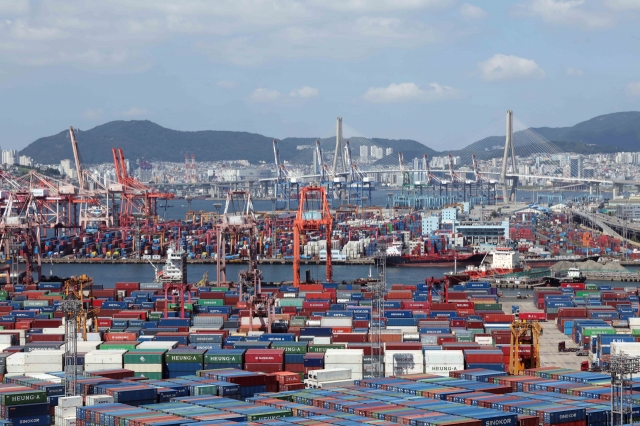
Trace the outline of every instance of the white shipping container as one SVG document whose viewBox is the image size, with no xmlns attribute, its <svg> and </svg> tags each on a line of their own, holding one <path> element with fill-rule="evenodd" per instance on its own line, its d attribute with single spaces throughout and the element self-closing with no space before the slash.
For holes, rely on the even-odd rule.
<svg viewBox="0 0 640 426">
<path fill-rule="evenodd" d="M 325 354 L 325 367 L 328 368 L 326 364 L 362 364 L 364 355 L 364 349 L 328 349 Z"/>
<path fill-rule="evenodd" d="M 108 370 L 119 369 L 123 368 L 122 364 L 118 363 L 108 364 L 101 363 L 97 364 L 87 364 L 85 360 L 84 372 L 92 372 Z"/>
<path fill-rule="evenodd" d="M 464 364 L 464 354 L 462 350 L 430 350 L 424 352 L 424 362 L 426 366 L 433 364 L 440 365 L 447 364 L 456 365 L 460 364 Z"/>
<path fill-rule="evenodd" d="M 123 355 L 128 351 L 126 350 L 116 349 L 118 350 L 96 350 L 86 353 L 85 358 L 85 364 L 120 364 L 120 368 L 122 368 Z"/>
<path fill-rule="evenodd" d="M 91 406 L 101 404 L 109 404 L 114 402 L 114 397 L 109 395 L 87 395 L 85 398 L 85 405 L 87 406 Z"/>
<path fill-rule="evenodd" d="M 493 345 L 493 340 L 491 336 L 474 336 L 474 338 L 475 342 L 481 345 L 489 345 L 489 346 Z"/>
<path fill-rule="evenodd" d="M 76 417 L 69 417 L 71 418 L 66 418 L 62 419 L 63 421 L 62 425 L 65 426 L 76 426 L 77 422 L 77 421 Z"/>
<path fill-rule="evenodd" d="M 384 359 L 385 369 L 385 376 L 387 377 L 405 374 L 418 374 L 424 372 L 424 357 L 422 351 L 414 350 L 412 351 L 385 351 Z"/>
<path fill-rule="evenodd" d="M 355 379 L 337 380 L 332 381 L 320 382 L 313 380 L 306 379 L 304 382 L 305 388 L 310 389 L 317 389 L 332 388 L 344 386 L 353 385 Z"/>
<path fill-rule="evenodd" d="M 452 371 L 464 370 L 464 363 L 460 364 L 429 364 L 425 365 L 424 372 L 427 374 L 432 374 L 441 376 L 445 377 L 449 377 L 449 372 Z"/>
<path fill-rule="evenodd" d="M 54 408 L 55 416 L 57 418 L 76 417 L 76 406 L 70 407 L 58 407 L 60 406 Z"/>
<path fill-rule="evenodd" d="M 326 345 L 331 344 L 332 340 L 332 338 L 327 336 L 314 336 L 313 340 L 313 344 L 320 345 Z"/>
<path fill-rule="evenodd" d="M 137 349 L 175 349 L 178 345 L 178 341 L 146 341 L 140 343 L 137 347 Z"/>
<path fill-rule="evenodd" d="M 387 326 L 387 329 L 394 330 L 398 330 L 404 334 L 405 333 L 418 333 L 418 327 L 416 326 Z"/>
<path fill-rule="evenodd" d="M 625 354 L 633 356 L 640 355 L 640 342 L 611 342 L 610 349 L 611 355 L 616 355 Z"/>
<path fill-rule="evenodd" d="M 629 318 L 628 321 L 630 326 L 640 326 L 640 317 L 631 317 L 633 318 Z"/>
<path fill-rule="evenodd" d="M 83 405 L 82 396 L 70 396 L 66 397 L 59 397 L 58 400 L 58 404 L 56 408 L 80 407 Z M 75 415 L 75 410 L 74 413 Z"/>
<path fill-rule="evenodd" d="M 351 379 L 351 375 L 352 371 L 350 369 L 342 368 L 338 368 L 336 369 L 323 369 L 310 371 L 308 375 L 310 379 L 318 381 L 343 380 L 347 379 Z"/>
<path fill-rule="evenodd" d="M 124 364 L 124 368 L 135 372 L 146 373 L 152 372 L 153 373 L 163 373 L 163 364 Z"/>
<path fill-rule="evenodd" d="M 320 321 L 320 327 L 352 327 L 352 317 L 322 317 Z"/>
</svg>

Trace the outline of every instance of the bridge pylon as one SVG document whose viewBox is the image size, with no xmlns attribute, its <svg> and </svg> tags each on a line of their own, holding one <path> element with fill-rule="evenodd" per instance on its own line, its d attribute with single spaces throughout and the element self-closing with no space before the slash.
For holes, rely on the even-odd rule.
<svg viewBox="0 0 640 426">
<path fill-rule="evenodd" d="M 514 175 L 518 173 L 513 138 L 513 113 L 511 109 L 506 112 L 506 136 L 501 175 L 503 186 L 503 194 L 504 202 L 512 201 L 516 201 L 516 193 L 518 182 L 518 177 Z M 511 157 L 512 176 L 507 177 L 508 169 L 508 161 Z"/>
</svg>

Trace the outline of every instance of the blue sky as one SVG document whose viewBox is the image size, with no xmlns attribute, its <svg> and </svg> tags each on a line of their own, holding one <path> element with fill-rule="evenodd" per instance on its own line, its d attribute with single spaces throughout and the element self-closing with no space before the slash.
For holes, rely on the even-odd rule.
<svg viewBox="0 0 640 426">
<path fill-rule="evenodd" d="M 640 0 L 487 0 L 483 1 L 429 0 L 98 0 L 0 0 L 0 148 L 20 149 L 37 138 L 57 133 L 71 125 L 85 130 L 112 120 L 148 119 L 166 127 L 181 130 L 230 130 L 254 132 L 275 138 L 333 136 L 336 116 L 343 116 L 346 135 L 415 139 L 437 150 L 460 147 L 488 135 L 504 133 L 504 112 L 511 108 L 520 126 L 569 126 L 601 114 L 640 109 Z"/>
</svg>

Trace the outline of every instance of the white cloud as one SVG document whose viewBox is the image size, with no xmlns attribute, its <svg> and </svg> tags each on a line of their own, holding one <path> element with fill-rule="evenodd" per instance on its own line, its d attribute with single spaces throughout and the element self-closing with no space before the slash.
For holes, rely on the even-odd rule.
<svg viewBox="0 0 640 426">
<path fill-rule="evenodd" d="M 445 20 L 432 25 L 416 12 L 429 13 L 455 6 L 456 0 L 315 0 L 303 1 L 281 0 L 182 0 L 178 3 L 167 0 L 102 0 L 98 2 L 80 2 L 76 0 L 0 0 L 0 66 L 6 63 L 30 66 L 45 66 L 53 64 L 69 64 L 80 67 L 98 69 L 102 72 L 139 72 L 154 66 L 157 47 L 178 38 L 197 53 L 208 55 L 213 61 L 252 66 L 270 60 L 311 57 L 321 59 L 359 60 L 387 48 L 408 50 L 429 44 L 451 41 L 452 34 L 459 38 L 465 36 L 463 29 L 452 28 Z"/>
<path fill-rule="evenodd" d="M 606 6 L 615 11 L 623 11 L 636 10 L 640 10 L 640 0 L 606 0 L 605 3 Z"/>
<path fill-rule="evenodd" d="M 566 73 L 570 76 L 575 76 L 579 77 L 583 75 L 583 71 L 582 69 L 578 69 L 571 67 L 567 69 Z"/>
<path fill-rule="evenodd" d="M 585 0 L 528 0 L 526 3 L 519 5 L 519 11 L 530 16 L 537 17 L 550 24 L 575 26 L 587 29 L 594 29 L 611 26 L 614 21 L 613 17 L 604 11 L 585 7 Z"/>
<path fill-rule="evenodd" d="M 462 96 L 463 92 L 448 86 L 444 86 L 437 83 L 431 83 L 424 89 L 411 82 L 397 84 L 393 83 L 387 87 L 369 88 L 362 98 L 370 102 L 381 103 L 409 102 L 422 101 L 429 102 L 456 99 Z"/>
<path fill-rule="evenodd" d="M 93 120 L 97 119 L 101 117 L 103 113 L 103 109 L 88 109 L 90 110 L 86 110 L 83 114 L 84 117 L 88 119 Z"/>
<path fill-rule="evenodd" d="M 628 84 L 625 88 L 625 92 L 627 96 L 636 97 L 640 97 L 640 81 L 636 81 Z"/>
<path fill-rule="evenodd" d="M 494 81 L 512 79 L 527 79 L 525 78 L 541 79 L 545 77 L 545 72 L 537 65 L 535 61 L 511 55 L 496 54 L 487 60 L 478 63 L 478 67 L 481 73 L 482 78 L 488 81 Z"/>
<path fill-rule="evenodd" d="M 249 100 L 254 103 L 269 102 L 277 100 L 280 96 L 280 93 L 278 91 L 264 88 L 259 88 L 254 90 L 249 97 Z"/>
<path fill-rule="evenodd" d="M 234 88 L 238 85 L 235 82 L 231 81 L 224 80 L 220 80 L 215 84 L 219 87 L 229 89 Z"/>
<path fill-rule="evenodd" d="M 302 88 L 295 90 L 291 91 L 289 95 L 289 96 L 293 97 L 306 98 L 310 98 L 315 97 L 319 95 L 319 90 L 316 88 L 311 87 L 307 86 L 303 86 Z"/>
<path fill-rule="evenodd" d="M 22 15 L 28 13 L 29 9 L 29 0 L 0 0 L 0 16 L 9 16 Z"/>
<path fill-rule="evenodd" d="M 123 115 L 130 117 L 133 117 L 145 115 L 148 113 L 147 109 L 143 108 L 133 107 L 128 110 L 123 112 Z"/>
<path fill-rule="evenodd" d="M 467 3 L 463 3 L 465 4 L 460 5 L 458 9 L 459 12 L 462 17 L 467 20 L 480 20 L 484 19 L 489 15 L 486 11 L 476 6 Z"/>
<path fill-rule="evenodd" d="M 363 12 L 408 10 L 429 9 L 443 9 L 451 6 L 455 4 L 455 0 L 367 0 L 311 0 L 310 3 L 321 8 L 324 8 L 343 11 L 354 11 Z"/>
</svg>

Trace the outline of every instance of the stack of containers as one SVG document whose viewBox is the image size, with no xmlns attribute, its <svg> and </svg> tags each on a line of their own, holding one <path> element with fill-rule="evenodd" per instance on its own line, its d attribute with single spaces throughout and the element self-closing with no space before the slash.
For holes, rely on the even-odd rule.
<svg viewBox="0 0 640 426">
<path fill-rule="evenodd" d="M 55 414 L 55 424 L 58 426 L 74 426 L 76 421 L 76 407 L 83 407 L 83 400 L 82 396 L 71 396 L 67 397 L 62 397 L 58 398 L 57 405 L 54 410 Z"/>
<path fill-rule="evenodd" d="M 210 349 L 205 353 L 203 370 L 226 368 L 233 368 L 241 370 L 244 364 L 244 356 L 245 350 L 241 349 Z"/>
<path fill-rule="evenodd" d="M 279 349 L 284 350 L 284 368 L 286 371 L 293 372 L 300 374 L 303 378 L 305 370 L 304 361 L 308 348 L 308 342 L 277 342 L 273 341 L 271 347 L 274 349 Z"/>
<path fill-rule="evenodd" d="M 500 350 L 464 350 L 465 361 L 467 369 L 484 369 L 500 371 L 504 371 L 504 353 Z"/>
<path fill-rule="evenodd" d="M 168 378 L 174 378 L 191 375 L 195 375 L 197 371 L 202 370 L 204 365 L 204 355 L 207 351 L 203 349 L 184 349 L 178 348 L 170 350 L 165 353 L 165 363 L 167 375 Z"/>
<path fill-rule="evenodd" d="M 63 366 L 62 362 L 65 351 L 61 350 L 36 350 L 29 352 L 17 352 L 12 354 L 6 358 L 6 365 L 7 373 L 13 374 L 42 373 L 53 371 L 63 371 Z"/>
<path fill-rule="evenodd" d="M 283 371 L 285 350 L 281 349 L 247 349 L 245 355 L 245 370 L 247 371 L 271 373 L 279 372 Z"/>
<path fill-rule="evenodd" d="M 164 349 L 135 349 L 130 351 L 123 355 L 124 368 L 133 371 L 136 377 L 142 377 L 150 379 L 163 379 L 164 355 L 167 351 Z"/>
<path fill-rule="evenodd" d="M 329 349 L 325 352 L 324 363 L 324 369 L 350 369 L 352 373 L 352 379 L 357 380 L 362 380 L 363 376 L 363 365 L 364 351 L 361 349 Z"/>
<path fill-rule="evenodd" d="M 127 350 L 95 350 L 88 352 L 85 356 L 85 372 L 92 372 L 104 370 L 108 370 L 121 369 L 123 366 L 123 357 Z"/>
<path fill-rule="evenodd" d="M 454 371 L 464 370 L 464 353 L 460 350 L 449 350 L 445 351 L 441 350 L 424 350 L 424 360 L 425 366 L 423 371 L 427 374 L 432 374 L 445 377 L 449 377 L 449 372 Z"/>
<path fill-rule="evenodd" d="M 424 372 L 424 357 L 421 343 L 396 343 L 388 342 L 384 344 L 385 348 L 384 355 L 384 366 L 385 376 L 387 377 L 405 374 L 419 374 Z"/>
<path fill-rule="evenodd" d="M 49 426 L 51 423 L 51 406 L 49 402 L 45 391 L 35 390 L 28 387 L 14 385 L 4 384 L 0 386 L 0 409 L 3 418 L 10 421 L 15 425 Z"/>
</svg>

